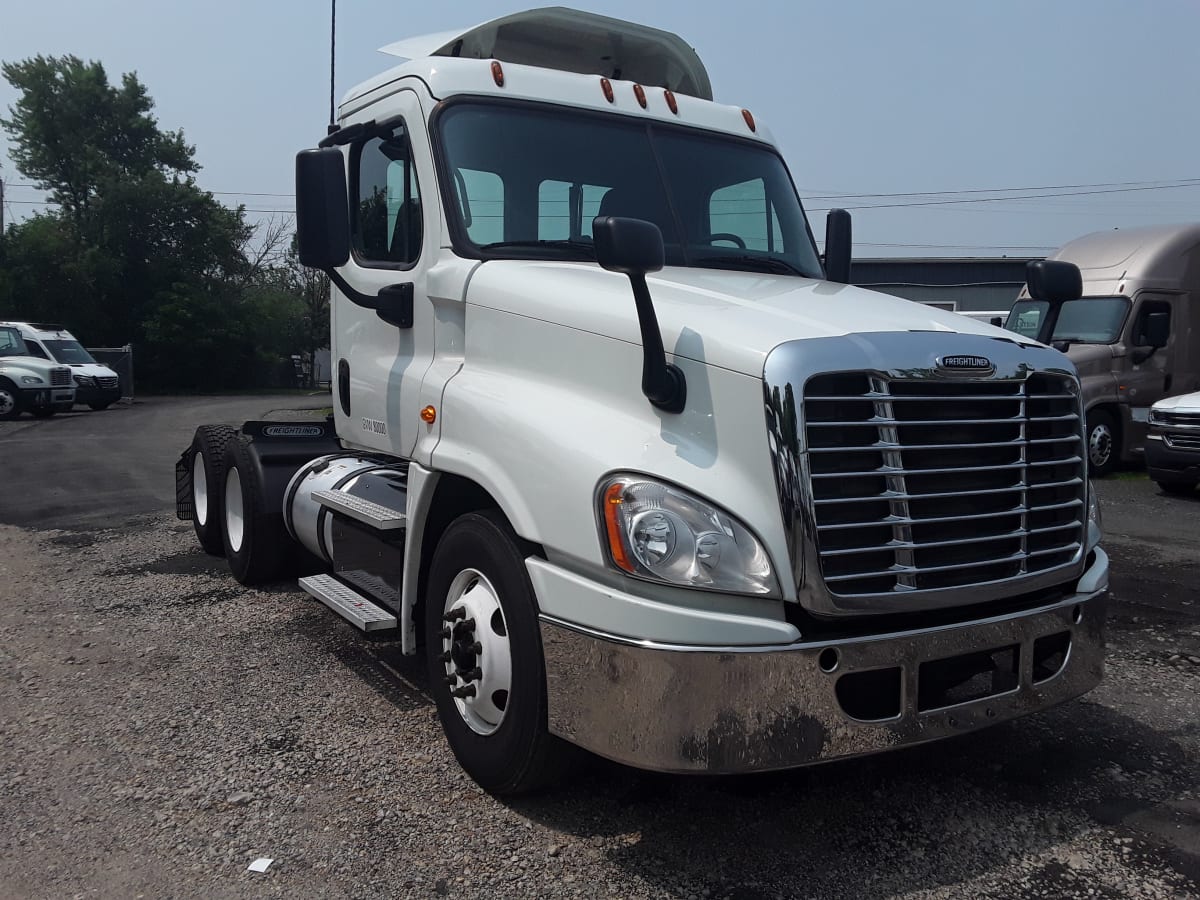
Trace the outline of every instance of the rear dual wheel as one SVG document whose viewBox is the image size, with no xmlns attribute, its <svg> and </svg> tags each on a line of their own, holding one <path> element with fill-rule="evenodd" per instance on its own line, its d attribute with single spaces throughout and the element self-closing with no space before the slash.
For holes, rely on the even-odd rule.
<svg viewBox="0 0 1200 900">
<path fill-rule="evenodd" d="M 225 557 L 236 580 L 243 585 L 252 586 L 278 580 L 297 566 L 299 550 L 287 533 L 281 510 L 269 503 L 260 473 L 250 449 L 251 439 L 243 435 L 229 441 L 224 450 L 222 491 L 223 525 L 221 532 Z"/>
<path fill-rule="evenodd" d="M 200 544 L 207 553 L 219 556 L 224 554 L 222 534 L 223 498 L 226 446 L 237 437 L 237 429 L 226 425 L 204 425 L 197 428 L 191 445 L 193 526 Z"/>
</svg>

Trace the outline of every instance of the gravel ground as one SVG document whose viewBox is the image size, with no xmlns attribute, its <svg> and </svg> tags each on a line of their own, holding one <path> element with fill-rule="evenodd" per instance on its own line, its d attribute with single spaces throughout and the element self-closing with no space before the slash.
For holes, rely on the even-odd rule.
<svg viewBox="0 0 1200 900">
<path fill-rule="evenodd" d="M 644 774 L 599 761 L 584 761 L 569 783 L 549 794 L 504 804 L 463 776 L 445 744 L 419 670 L 392 642 L 368 639 L 290 585 L 255 591 L 238 587 L 221 561 L 200 553 L 190 528 L 162 510 L 43 530 L 0 526 L 0 897 L 529 897 L 1163 897 L 1200 896 L 1200 612 L 1195 604 L 1198 502 L 1159 497 L 1143 478 L 1103 486 L 1116 501 L 1160 504 L 1136 523 L 1106 508 L 1117 572 L 1109 672 L 1104 685 L 1080 701 L 988 731 L 909 751 L 770 776 L 710 779 Z M 0 485 L 0 508 L 18 501 L 11 485 Z M 258 856 L 275 860 L 264 874 L 246 871 Z"/>
</svg>

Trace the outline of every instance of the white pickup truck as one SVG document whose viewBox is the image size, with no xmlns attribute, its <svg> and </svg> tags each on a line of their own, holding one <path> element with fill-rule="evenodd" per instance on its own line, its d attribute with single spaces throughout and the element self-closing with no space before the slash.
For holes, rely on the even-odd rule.
<svg viewBox="0 0 1200 900">
<path fill-rule="evenodd" d="M 75 390 L 70 368 L 37 357 L 29 350 L 16 327 L 0 323 L 0 420 L 14 419 L 27 411 L 35 417 L 46 418 L 61 410 L 70 410 L 75 400 Z"/>
<path fill-rule="evenodd" d="M 1045 708 L 1091 690 L 1102 678 L 1107 562 L 1087 472 L 1078 376 L 1061 352 L 961 316 L 849 286 L 850 226 L 844 210 L 829 216 L 825 256 L 819 254 L 788 169 L 763 123 L 747 109 L 713 103 L 707 71 L 679 36 L 586 13 L 549 8 L 387 48 L 408 60 L 349 92 L 332 133 L 297 157 L 297 219 L 301 260 L 331 275 L 334 411 L 330 423 L 202 426 L 177 465 L 178 512 L 245 585 L 306 571 L 300 586 L 364 631 L 394 631 L 405 654 L 424 648 L 431 691 L 452 750 L 471 777 L 498 794 L 527 790 L 553 775 L 565 741 L 632 766 L 679 772 L 743 772 L 784 768 L 945 738 Z M 1055 304 L 1079 296 L 1079 269 L 1053 261 L 1031 268 L 1031 290 Z"/>
</svg>

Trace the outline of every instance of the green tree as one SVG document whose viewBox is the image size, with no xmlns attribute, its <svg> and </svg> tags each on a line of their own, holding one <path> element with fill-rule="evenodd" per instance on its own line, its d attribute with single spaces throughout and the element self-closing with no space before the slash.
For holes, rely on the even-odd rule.
<svg viewBox="0 0 1200 900">
<path fill-rule="evenodd" d="M 10 228 L 0 247 L 0 311 L 1 315 L 62 321 L 88 341 L 104 344 L 135 343 L 141 384 L 199 389 L 250 384 L 309 340 L 302 332 L 301 293 L 274 271 L 286 229 L 274 222 L 260 232 L 246 222 L 243 210 L 226 208 L 193 181 L 199 166 L 181 131 L 162 130 L 153 115 L 153 101 L 135 73 L 123 74 L 119 85 L 110 84 L 102 64 L 73 57 L 38 57 L 0 64 L 0 71 L 19 93 L 0 125 L 8 132 L 17 169 L 47 192 L 56 208 Z"/>
</svg>

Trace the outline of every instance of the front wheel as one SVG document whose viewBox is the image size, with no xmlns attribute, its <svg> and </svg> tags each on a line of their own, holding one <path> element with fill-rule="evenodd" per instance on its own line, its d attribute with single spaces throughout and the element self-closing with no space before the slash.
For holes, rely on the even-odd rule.
<svg viewBox="0 0 1200 900">
<path fill-rule="evenodd" d="M 543 786 L 558 776 L 567 758 L 568 746 L 548 733 L 546 683 L 535 596 L 524 565 L 526 555 L 507 521 L 497 510 L 466 514 L 453 522 L 439 541 L 431 565 L 424 621 L 429 683 L 448 742 L 463 769 L 486 790 L 498 795 L 518 794 Z"/>
<path fill-rule="evenodd" d="M 1095 410 L 1088 414 L 1086 431 L 1089 473 L 1092 478 L 1101 478 L 1115 470 L 1118 459 L 1117 435 L 1115 421 L 1110 414 L 1102 410 Z"/>
<path fill-rule="evenodd" d="M 223 511 L 224 458 L 227 445 L 236 438 L 237 430 L 229 425 L 203 425 L 196 429 L 191 448 L 193 525 L 198 540 L 204 550 L 211 555 L 221 556 L 224 552 L 221 532 Z"/>
<path fill-rule="evenodd" d="M 30 410 L 31 415 L 39 419 L 45 419 L 51 417 L 56 413 L 56 409 L 52 406 L 48 406 L 44 407 L 39 407 Z"/>
<path fill-rule="evenodd" d="M 16 389 L 5 380 L 0 379 L 0 421 L 16 419 L 20 415 L 21 409 Z"/>
<path fill-rule="evenodd" d="M 102 411 L 106 409 L 110 406 L 112 401 L 93 401 L 87 405 L 94 411 Z"/>
</svg>

